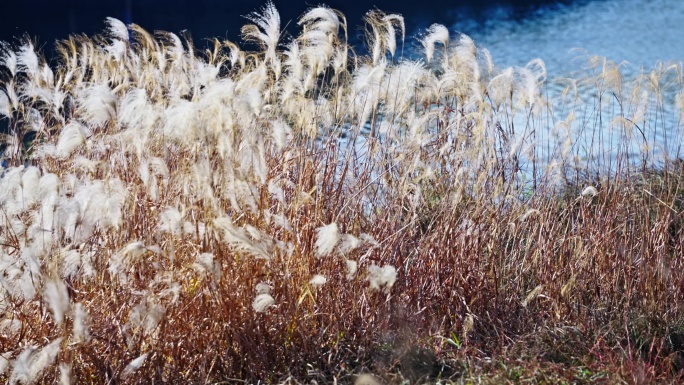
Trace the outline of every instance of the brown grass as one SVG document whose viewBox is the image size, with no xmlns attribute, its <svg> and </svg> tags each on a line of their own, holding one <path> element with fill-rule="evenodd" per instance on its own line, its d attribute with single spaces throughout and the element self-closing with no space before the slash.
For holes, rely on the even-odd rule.
<svg viewBox="0 0 684 385">
<path fill-rule="evenodd" d="M 301 54 L 283 52 L 256 25 L 245 29 L 264 51 L 242 52 L 234 43 L 217 41 L 203 55 L 170 34 L 151 35 L 135 25 L 134 44 L 111 34 L 94 38 L 74 37 L 61 43 L 62 57 L 51 81 L 39 56 L 37 73 L 26 63 L 13 72 L 6 64 L 20 47 L 2 46 L 8 129 L 5 158 L 11 167 L 2 173 L 0 241 L 1 270 L 0 381 L 16 382 L 133 383 L 334 383 L 353 383 L 357 374 L 370 372 L 391 383 L 470 382 L 499 383 L 673 383 L 681 381 L 684 368 L 683 165 L 677 158 L 679 119 L 670 102 L 681 100 L 681 66 L 661 67 L 628 83 L 610 63 L 591 58 L 597 66 L 570 82 L 594 92 L 573 94 L 569 86 L 556 102 L 543 97 L 545 70 L 540 62 L 507 72 L 488 65 L 488 55 L 465 36 L 436 52 L 429 65 L 394 58 L 386 39 L 398 37 L 404 19 L 374 11 L 368 18 L 369 42 L 382 52 L 347 64 L 346 23 L 337 30 L 321 16 L 317 26 L 327 39 L 299 38 Z M 50 281 L 64 282 L 68 297 L 63 324 L 55 319 L 56 296 L 44 294 Z M 329 255 L 320 255 L 318 228 L 335 222 L 340 238 Z M 78 121 L 84 136 L 69 147 L 61 128 Z M 62 337 L 54 360 L 26 350 L 33 345 L 40 349 Z M 263 311 L 253 306 L 259 283 L 275 301 Z M 665 152 L 642 146 L 671 132 Z M 641 114 L 637 97 L 644 90 L 654 93 Z M 84 325 L 78 320 L 77 303 L 88 313 Z M 309 282 L 316 273 L 327 279 L 321 287 Z M 356 274 L 348 277 L 348 260 L 359 264 Z M 306 56 L 322 50 L 329 43 L 329 57 Z M 56 193 L 46 187 L 49 177 L 57 177 Z M 301 63 L 301 74 L 287 57 L 288 53 Z M 146 99 L 133 103 L 137 91 Z M 35 171 L 42 182 L 28 180 Z"/>
</svg>

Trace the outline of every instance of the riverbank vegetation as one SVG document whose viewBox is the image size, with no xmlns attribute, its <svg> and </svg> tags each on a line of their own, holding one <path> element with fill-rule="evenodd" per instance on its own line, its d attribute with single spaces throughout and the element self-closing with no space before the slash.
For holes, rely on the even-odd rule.
<svg viewBox="0 0 684 385">
<path fill-rule="evenodd" d="M 590 56 L 584 72 L 559 80 L 547 80 L 543 60 L 532 60 L 525 68 L 500 68 L 469 38 L 435 24 L 416 38 L 405 36 L 403 17 L 372 10 L 366 17 L 367 54 L 356 52 L 346 43 L 350 28 L 341 13 L 323 6 L 311 9 L 299 19 L 300 35 L 283 37 L 277 10 L 269 3 L 242 28 L 243 45 L 213 39 L 203 51 L 190 40 L 170 32 L 153 32 L 109 18 L 102 36 L 73 36 L 58 43 L 59 59 L 48 63 L 27 38 L 0 45 L 0 116 L 5 125 L 0 206 L 0 379 L 13 383 L 222 383 L 239 380 L 249 383 L 459 382 L 638 383 L 681 381 L 684 371 L 684 231 L 684 169 L 680 152 L 683 97 L 681 65 L 661 65 L 627 79 L 621 65 Z"/>
</svg>

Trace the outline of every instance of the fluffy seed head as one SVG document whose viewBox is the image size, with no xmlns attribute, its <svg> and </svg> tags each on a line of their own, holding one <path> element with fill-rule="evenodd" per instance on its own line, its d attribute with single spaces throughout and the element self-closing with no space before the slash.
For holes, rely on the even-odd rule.
<svg viewBox="0 0 684 385">
<path fill-rule="evenodd" d="M 317 239 L 315 244 L 316 252 L 317 257 L 323 257 L 331 254 L 341 237 L 337 224 L 333 222 L 325 226 L 320 227 L 316 230 L 317 234 Z"/>
<path fill-rule="evenodd" d="M 275 304 L 275 300 L 270 294 L 266 293 L 261 294 L 257 295 L 252 305 L 255 311 L 260 313 L 264 312 L 271 306 Z"/>
</svg>

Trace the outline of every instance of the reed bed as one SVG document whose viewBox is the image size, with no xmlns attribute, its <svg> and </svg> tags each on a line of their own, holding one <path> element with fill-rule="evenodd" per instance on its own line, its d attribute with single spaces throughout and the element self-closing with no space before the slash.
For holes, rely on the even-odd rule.
<svg viewBox="0 0 684 385">
<path fill-rule="evenodd" d="M 681 65 L 659 66 L 632 79 L 623 78 L 620 65 L 589 56 L 585 73 L 547 82 L 544 62 L 536 58 L 523 68 L 500 68 L 468 37 L 436 24 L 415 38 L 406 38 L 402 16 L 371 10 L 364 19 L 368 53 L 357 53 L 346 42 L 350 30 L 342 13 L 320 5 L 299 18 L 300 35 L 284 37 L 276 8 L 270 3 L 251 15 L 242 30 L 243 45 L 213 39 L 202 51 L 188 38 L 107 18 L 105 33 L 95 37 L 73 36 L 57 43 L 59 59 L 48 63 L 28 38 L 0 44 L 0 116 L 5 125 L 0 200 L 0 379 L 9 383 L 415 383 L 506 382 L 637 383 L 681 381 L 684 367 L 683 165 L 680 155 L 683 97 Z"/>
</svg>

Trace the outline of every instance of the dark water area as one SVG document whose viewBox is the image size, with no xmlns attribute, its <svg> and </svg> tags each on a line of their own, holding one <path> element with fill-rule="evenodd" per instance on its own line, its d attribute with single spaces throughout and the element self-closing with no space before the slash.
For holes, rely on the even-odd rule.
<svg viewBox="0 0 684 385">
<path fill-rule="evenodd" d="M 35 39 L 45 52 L 51 52 L 55 40 L 65 38 L 72 34 L 92 35 L 103 31 L 105 18 L 109 16 L 117 18 L 127 23 L 135 23 L 150 31 L 163 30 L 178 33 L 183 30 L 188 30 L 199 48 L 205 38 L 215 37 L 238 41 L 241 26 L 249 22 L 243 17 L 265 5 L 265 0 L 228 1 L 212 0 L 175 0 L 163 1 L 141 0 L 66 0 L 62 1 L 16 1 L 4 5 L 0 19 L 0 41 L 11 41 L 26 34 Z M 361 41 L 364 14 L 370 10 L 376 8 L 388 13 L 398 13 L 404 15 L 407 27 L 407 35 L 410 36 L 434 23 L 453 25 L 456 20 L 484 20 L 492 9 L 505 9 L 507 13 L 520 20 L 533 13 L 541 6 L 545 6 L 572 3 L 572 1 L 544 0 L 496 0 L 485 2 L 475 0 L 449 1 L 400 1 L 378 0 L 371 2 L 358 2 L 342 0 L 330 0 L 321 2 L 344 13 L 350 28 L 350 41 L 357 43 Z M 319 2 L 295 2 L 284 0 L 273 0 L 281 15 L 282 27 L 292 34 L 299 32 L 295 22 L 306 10 Z"/>
</svg>

